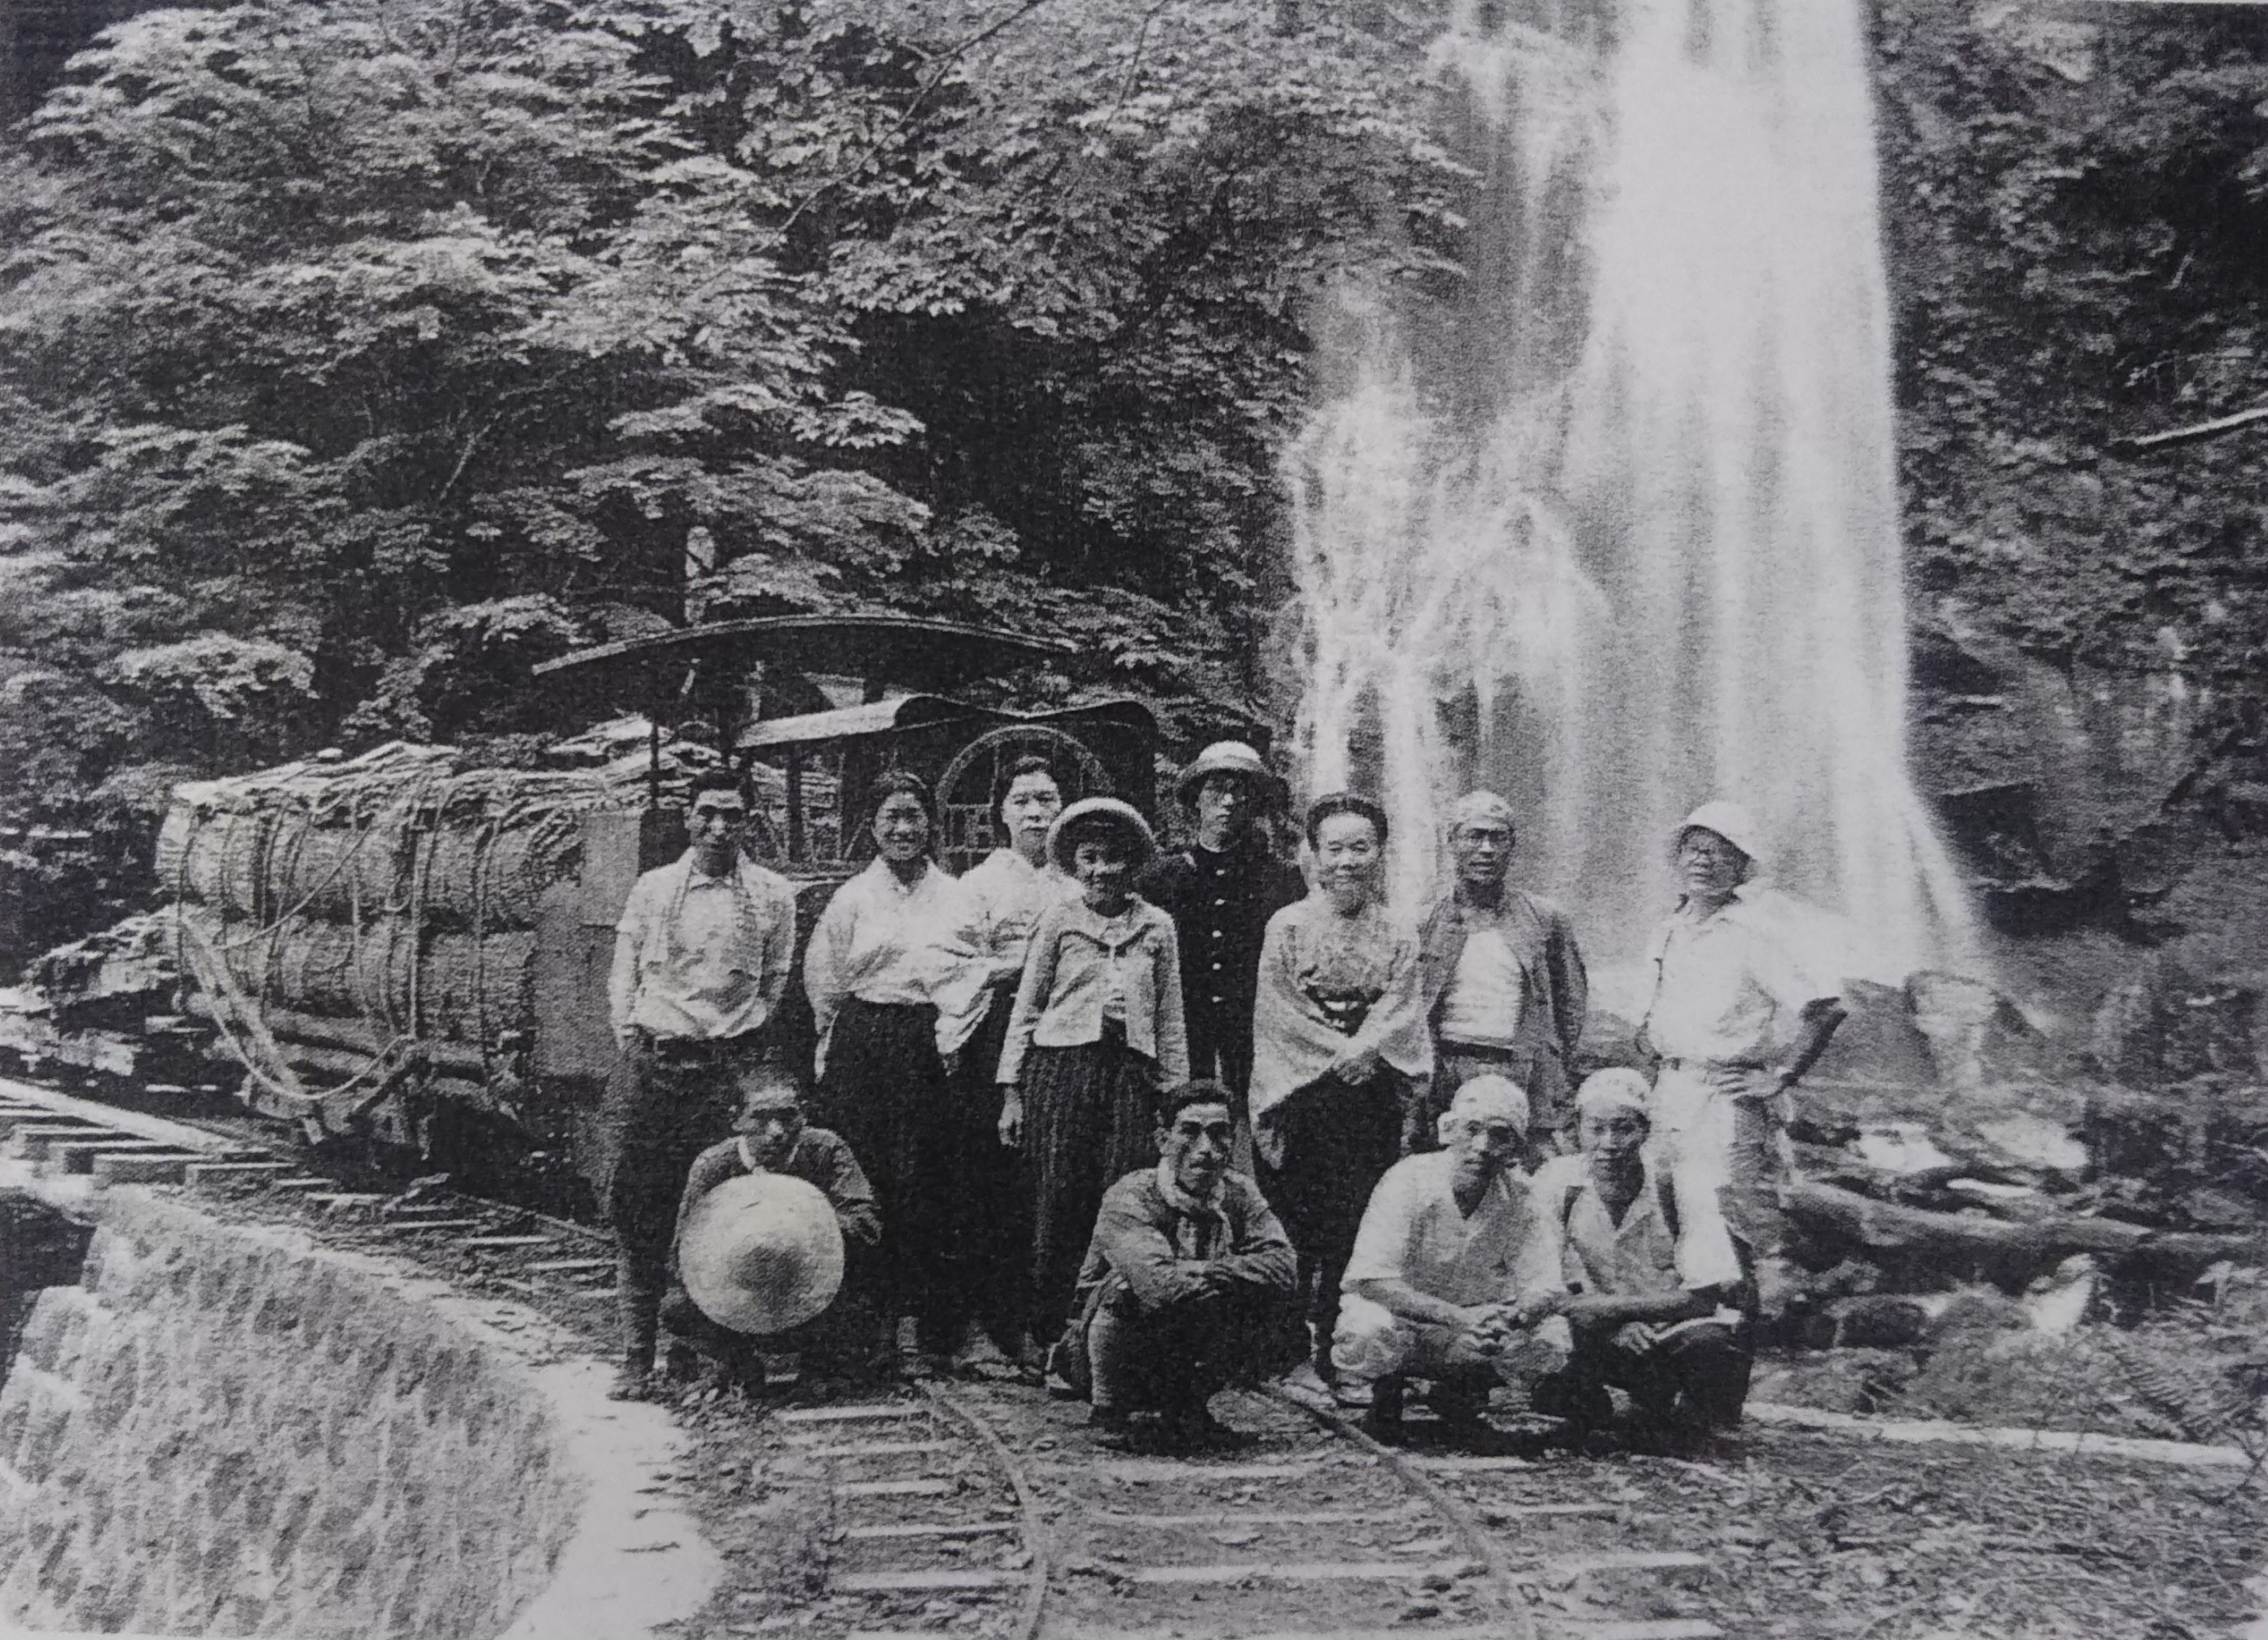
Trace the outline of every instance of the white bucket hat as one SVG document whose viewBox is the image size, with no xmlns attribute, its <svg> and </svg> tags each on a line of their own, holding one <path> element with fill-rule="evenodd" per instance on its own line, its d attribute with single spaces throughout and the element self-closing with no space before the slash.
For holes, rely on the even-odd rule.
<svg viewBox="0 0 2268 1640">
<path fill-rule="evenodd" d="M 1673 854 L 1689 829 L 1705 829 L 1724 839 L 1746 856 L 1753 866 L 1762 866 L 1764 855 L 1760 828 L 1751 813 L 1741 804 L 1725 800 L 1712 800 L 1697 806 L 1675 827 L 1669 841 Z"/>
</svg>

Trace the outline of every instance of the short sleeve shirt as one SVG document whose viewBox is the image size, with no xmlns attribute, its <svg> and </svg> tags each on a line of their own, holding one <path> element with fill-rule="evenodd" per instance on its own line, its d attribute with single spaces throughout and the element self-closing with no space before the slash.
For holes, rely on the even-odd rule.
<svg viewBox="0 0 2268 1640">
<path fill-rule="evenodd" d="M 1469 1218 L 1461 1212 L 1453 1192 L 1454 1158 L 1446 1151 L 1406 1158 L 1387 1172 L 1371 1195 L 1344 1279 L 1349 1283 L 1362 1280 L 1399 1280 L 1433 1298 L 1462 1306 L 1507 1301 L 1530 1291 L 1557 1291 L 1563 1288 L 1556 1239 L 1537 1217 L 1528 1181 L 1510 1169 L 1496 1180 Z"/>
</svg>

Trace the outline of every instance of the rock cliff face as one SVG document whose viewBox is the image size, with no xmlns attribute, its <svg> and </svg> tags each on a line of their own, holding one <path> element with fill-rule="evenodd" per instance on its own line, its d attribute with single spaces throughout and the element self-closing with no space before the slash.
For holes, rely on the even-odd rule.
<svg viewBox="0 0 2268 1640">
<path fill-rule="evenodd" d="M 121 1195 L 107 1202 L 79 1287 L 49 1287 L 39 1298 L 0 1394 L 0 1621 L 63 1630 L 361 1637 L 393 1635 L 428 1640 L 498 1635 L 547 1583 L 576 1523 L 584 1485 L 571 1474 L 550 1406 L 523 1373 L 366 1273 L 239 1233 L 163 1200 Z"/>
</svg>

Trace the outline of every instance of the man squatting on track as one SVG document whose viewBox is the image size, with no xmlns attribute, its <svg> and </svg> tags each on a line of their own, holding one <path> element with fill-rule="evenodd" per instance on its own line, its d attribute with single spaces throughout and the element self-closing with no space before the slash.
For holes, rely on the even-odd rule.
<svg viewBox="0 0 2268 1640">
<path fill-rule="evenodd" d="M 743 1071 L 739 1080 L 742 1099 L 733 1136 L 704 1150 L 690 1166 L 677 1213 L 671 1252 L 673 1280 L 659 1305 L 660 1322 L 672 1336 L 710 1359 L 725 1375 L 751 1387 L 784 1388 L 799 1381 L 802 1350 L 809 1341 L 823 1336 L 832 1319 L 846 1307 L 842 1295 L 819 1317 L 781 1334 L 757 1337 L 722 1326 L 702 1313 L 686 1290 L 675 1264 L 688 1220 L 703 1197 L 729 1180 L 766 1172 L 798 1178 L 819 1188 L 833 1209 L 850 1263 L 843 1292 L 872 1290 L 872 1257 L 881 1243 L 882 1230 L 873 1188 L 848 1144 L 829 1129 L 807 1124 L 799 1088 L 784 1066 L 760 1065 Z M 672 1377 L 683 1366 L 674 1342 L 669 1364 Z"/>
<path fill-rule="evenodd" d="M 1573 1327 L 1574 1354 L 1564 1375 L 1537 1394 L 1538 1409 L 1557 1413 L 1584 1429 L 1603 1426 L 1612 1416 L 1609 1386 L 1629 1391 L 1638 1414 L 1662 1434 L 1695 1434 L 1738 1427 L 1753 1361 L 1753 1289 L 1712 1191 L 1676 1179 L 1659 1158 L 1647 1155 L 1646 1083 L 1639 1072 L 1616 1068 L 1587 1077 L 1576 1100 L 1583 1153 L 1554 1158 L 1538 1170 L 1530 1188 L 1547 1225 L 1560 1239 L 1568 1295 L 1552 1305 Z"/>
<path fill-rule="evenodd" d="M 751 805 L 742 777 L 714 769 L 694 779 L 686 822 L 690 844 L 681 859 L 640 876 L 621 916 L 609 986 L 610 1019 L 621 1053 L 600 1123 L 613 1154 L 601 1192 L 618 1239 L 617 1304 L 623 1355 L 613 1394 L 622 1400 L 648 1394 L 661 1299 L 681 1185 L 696 1156 L 728 1131 L 737 1099 L 736 1076 L 756 1059 L 789 981 L 795 932 L 794 901 L 786 879 L 741 856 Z"/>
<path fill-rule="evenodd" d="M 1105 1194 L 1079 1279 L 1079 1305 L 1092 1405 L 1091 1423 L 1106 1445 L 1139 1438 L 1133 1420 L 1138 1414 L 1158 1414 L 1157 1443 L 1167 1449 L 1235 1444 L 1239 1438 L 1212 1419 L 1206 1404 L 1213 1393 L 1251 1374 L 1263 1340 L 1292 1298 L 1297 1269 L 1292 1247 L 1253 1180 L 1230 1169 L 1235 1128 L 1227 1091 L 1216 1082 L 1197 1080 L 1167 1092 L 1159 1105 L 1159 1163 L 1126 1174 Z"/>
<path fill-rule="evenodd" d="M 1407 1375 L 1430 1379 L 1432 1408 L 1447 1424 L 1477 1427 L 1491 1386 L 1499 1381 L 1525 1389 L 1568 1362 L 1569 1325 L 1556 1312 L 1565 1295 L 1558 1246 L 1519 1166 L 1529 1122 L 1528 1100 L 1518 1086 L 1502 1077 L 1481 1076 L 1461 1085 L 1439 1122 L 1442 1151 L 1405 1157 L 1381 1178 L 1363 1216 L 1346 1271 L 1332 1348 L 1341 1399 L 1357 1404 L 1367 1386 L 1370 1405 L 1365 1420 L 1373 1434 L 1390 1438 L 1399 1428 Z"/>
</svg>

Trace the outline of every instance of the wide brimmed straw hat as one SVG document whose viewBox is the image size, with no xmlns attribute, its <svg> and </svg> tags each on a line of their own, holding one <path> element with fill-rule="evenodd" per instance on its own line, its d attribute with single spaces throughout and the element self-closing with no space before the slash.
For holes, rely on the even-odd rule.
<svg viewBox="0 0 2268 1640">
<path fill-rule="evenodd" d="M 1289 806 L 1289 784 L 1269 769 L 1258 751 L 1248 743 L 1225 739 L 1208 746 L 1182 770 L 1175 783 L 1176 800 L 1185 805 L 1193 804 L 1198 789 L 1206 778 L 1220 775 L 1234 775 L 1253 783 L 1263 802 L 1280 809 Z"/>
<path fill-rule="evenodd" d="M 1712 832 L 1734 846 L 1756 865 L 1764 863 L 1764 847 L 1760 830 L 1753 815 L 1741 804 L 1720 799 L 1701 804 L 1674 829 L 1669 842 L 1673 854 L 1688 831 L 1697 827 Z"/>
<path fill-rule="evenodd" d="M 1158 851 L 1154 833 L 1139 812 L 1121 799 L 1090 796 L 1064 807 L 1049 829 L 1047 844 L 1048 858 L 1059 871 L 1071 871 L 1074 829 L 1089 829 L 1105 824 L 1122 833 L 1138 857 L 1137 868 L 1146 865 Z"/>
<path fill-rule="evenodd" d="M 686 1223 L 679 1250 L 680 1272 L 686 1291 L 703 1313 L 725 1328 L 759 1336 L 778 1334 L 811 1320 L 828 1309 L 841 1288 L 844 1271 L 844 1245 L 834 1208 L 819 1188 L 791 1175 L 761 1173 L 728 1180 L 701 1198 Z"/>
</svg>

